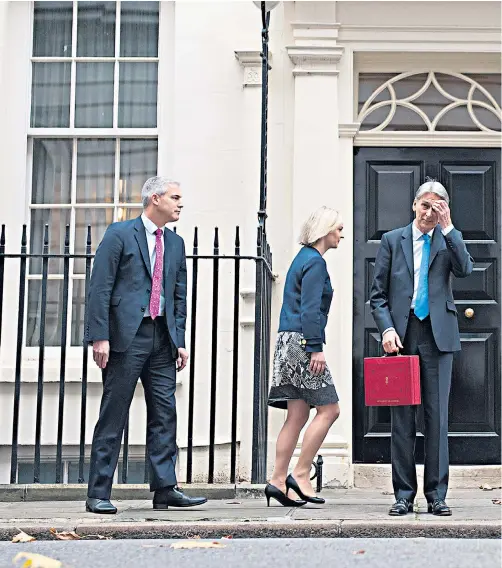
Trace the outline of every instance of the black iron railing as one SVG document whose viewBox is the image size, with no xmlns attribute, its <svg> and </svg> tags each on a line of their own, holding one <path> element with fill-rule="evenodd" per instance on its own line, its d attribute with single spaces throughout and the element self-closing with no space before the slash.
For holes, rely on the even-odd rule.
<svg viewBox="0 0 502 568">
<path fill-rule="evenodd" d="M 240 339 L 240 310 L 241 270 L 244 262 L 254 262 L 256 271 L 254 341 L 254 386 L 253 394 L 252 482 L 261 483 L 265 481 L 266 472 L 267 412 L 268 381 L 270 368 L 270 333 L 271 297 L 273 280 L 271 252 L 262 228 L 258 228 L 256 255 L 241 255 L 240 234 L 237 226 L 233 254 L 221 254 L 218 229 L 214 230 L 213 254 L 204 255 L 199 253 L 199 233 L 195 228 L 192 253 L 186 257 L 191 267 L 191 285 L 188 292 L 191 300 L 190 327 L 190 360 L 188 394 L 188 412 L 186 462 L 186 482 L 191 483 L 193 479 L 194 455 L 194 414 L 197 368 L 197 316 L 200 282 L 199 273 L 202 263 L 211 263 L 212 269 L 211 341 L 209 420 L 209 436 L 207 482 L 213 484 L 215 477 L 215 454 L 216 408 L 218 389 L 222 373 L 218 367 L 218 327 L 221 308 L 231 309 L 233 322 L 232 345 L 232 388 L 230 416 L 230 483 L 238 482 L 238 398 Z M 41 287 L 38 316 L 39 322 L 37 345 L 38 357 L 33 482 L 41 482 L 42 421 L 49 418 L 43 415 L 46 351 L 46 322 L 48 298 L 49 262 L 55 259 L 62 259 L 62 289 L 59 314 L 61 328 L 59 343 L 59 384 L 55 473 L 52 482 L 63 483 L 63 433 L 68 342 L 67 338 L 71 262 L 80 259 L 85 261 L 84 312 L 84 322 L 93 255 L 90 226 L 88 226 L 84 254 L 70 253 L 70 227 L 66 226 L 62 253 L 52 253 L 49 249 L 49 225 L 45 226 L 41 253 L 28 252 L 26 226 L 23 226 L 20 253 L 6 253 L 6 232 L 3 224 L 0 237 L 0 349 L 2 348 L 1 331 L 4 327 L 5 275 L 7 266 L 18 260 L 19 272 L 16 354 L 14 376 L 10 482 L 18 482 L 21 387 L 23 382 L 23 351 L 25 347 L 27 262 L 41 261 L 40 277 Z M 88 346 L 81 337 L 82 352 L 78 474 L 78 483 L 86 483 L 85 474 L 88 386 Z M 231 263 L 233 267 L 233 297 L 222 299 L 220 291 L 221 278 L 220 269 L 222 263 Z M 129 420 L 124 432 L 121 467 L 121 482 L 128 483 L 129 443 Z M 148 456 L 145 455 L 144 483 L 149 479 Z"/>
</svg>

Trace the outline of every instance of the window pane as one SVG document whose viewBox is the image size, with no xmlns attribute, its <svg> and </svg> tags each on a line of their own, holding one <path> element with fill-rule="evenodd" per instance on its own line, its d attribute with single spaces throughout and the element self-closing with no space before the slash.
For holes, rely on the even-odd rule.
<svg viewBox="0 0 502 568">
<path fill-rule="evenodd" d="M 85 56 L 89 57 L 102 56 L 109 56 L 113 57 L 115 53 L 115 26 L 116 6 L 115 2 L 83 1 L 78 1 L 78 8 L 77 37 L 77 56 Z"/>
<path fill-rule="evenodd" d="M 120 55 L 123 57 L 134 57 L 138 56 L 153 57 L 157 57 L 158 53 L 159 11 L 159 2 L 141 1 L 130 1 L 121 3 L 121 20 Z"/>
<path fill-rule="evenodd" d="M 60 346 L 61 342 L 61 331 L 62 313 L 63 305 L 62 301 L 63 291 L 63 280 L 48 280 L 47 285 L 47 299 L 45 319 L 44 341 L 46 346 Z M 39 346 L 42 302 L 42 280 L 32 280 L 28 282 L 28 311 L 26 337 L 26 346 Z"/>
<path fill-rule="evenodd" d="M 32 93 L 31 124 L 32 127 L 69 127 L 70 109 L 70 77 L 71 63 L 33 63 Z"/>
<path fill-rule="evenodd" d="M 113 203 L 114 183 L 115 140 L 81 139 L 77 143 L 77 166 L 76 199 L 77 203 Z"/>
<path fill-rule="evenodd" d="M 72 37 L 72 25 L 73 3 L 70 1 L 57 2 L 49 1 L 36 1 L 34 7 L 34 27 L 33 50 L 33 56 L 46 56 L 71 57 Z"/>
<path fill-rule="evenodd" d="M 151 140 L 147 139 L 139 140 L 127 140 L 123 139 L 120 143 L 120 169 L 119 192 L 119 202 L 124 203 L 132 202 L 137 203 L 141 203 L 141 190 L 144 183 L 147 179 L 157 174 L 157 140 Z"/>
<path fill-rule="evenodd" d="M 87 227 L 91 224 L 91 234 L 92 252 L 94 253 L 103 236 L 106 229 L 113 221 L 113 207 L 109 208 L 94 208 L 76 209 L 75 216 L 75 254 L 85 254 L 87 235 Z M 74 268 L 74 273 L 85 273 L 85 259 L 75 259 Z"/>
<path fill-rule="evenodd" d="M 124 221 L 134 219 L 140 216 L 142 212 L 142 207 L 132 208 L 126 207 L 118 208 L 117 221 Z"/>
<path fill-rule="evenodd" d="M 79 462 L 77 458 L 73 461 L 69 462 L 68 467 L 68 484 L 77 484 L 79 479 Z M 85 481 L 89 479 L 89 463 L 84 461 L 83 476 Z"/>
<path fill-rule="evenodd" d="M 72 306 L 72 316 L 71 339 L 71 346 L 82 346 L 84 327 L 85 305 L 84 299 L 85 295 L 85 280 L 75 279 L 73 281 Z M 73 465 L 76 469 L 75 477 L 78 478 L 78 461 Z M 76 480 L 69 483 L 76 483 Z"/>
<path fill-rule="evenodd" d="M 138 127 L 157 127 L 157 63 L 119 63 L 119 95 L 118 126 L 127 128 Z"/>
<path fill-rule="evenodd" d="M 444 114 L 435 128 L 439 131 L 476 131 L 480 129 L 472 119 L 466 105 L 472 86 L 470 80 L 438 72 L 434 74 L 439 88 L 433 83 L 418 97 L 411 101 L 414 106 L 424 112 L 431 122 L 452 102 L 451 97 L 464 103 L 453 109 Z M 428 131 L 425 121 L 414 111 L 399 105 L 390 123 L 384 130 L 389 131 Z M 359 112 L 374 91 L 394 76 L 392 74 L 364 73 L 359 75 Z M 406 77 L 392 83 L 398 102 L 417 93 L 426 83 L 428 76 L 427 72 Z M 490 93 L 500 106 L 501 81 L 499 74 L 481 74 L 468 76 Z M 473 112 L 482 125 L 496 131 L 501 131 L 501 121 L 494 113 L 475 104 Z M 382 124 L 389 113 L 391 106 L 389 104 L 368 115 L 363 121 L 361 130 L 369 130 Z M 477 86 L 472 95 L 472 100 L 484 102 L 493 108 L 494 104 Z M 391 101 L 390 89 L 386 88 L 371 102 L 372 106 L 381 101 Z M 450 95 L 448 98 L 441 90 Z"/>
<path fill-rule="evenodd" d="M 51 484 L 55 483 L 56 475 L 56 462 L 46 462 L 40 464 L 40 483 L 45 484 Z M 34 463 L 18 463 L 18 484 L 32 484 L 34 481 Z"/>
<path fill-rule="evenodd" d="M 114 63 L 77 63 L 76 88 L 76 100 L 75 123 L 76 127 L 113 127 L 113 101 L 114 67 Z"/>
<path fill-rule="evenodd" d="M 64 250 L 64 244 L 66 225 L 70 223 L 70 209 L 53 209 L 35 209 L 31 211 L 30 242 L 30 250 L 31 254 L 41 254 L 43 251 L 43 244 L 45 225 L 49 224 L 49 253 L 62 254 Z M 50 274 L 63 274 L 63 258 L 49 259 L 48 267 Z M 35 258 L 30 260 L 30 274 L 41 274 L 42 270 L 42 258 Z"/>
<path fill-rule="evenodd" d="M 69 204 L 71 196 L 72 150 L 72 141 L 68 139 L 33 139 L 32 204 Z"/>
<path fill-rule="evenodd" d="M 127 473 L 128 471 L 127 480 L 127 484 L 143 484 L 145 477 L 145 461 L 136 461 L 129 460 L 128 463 Z M 118 483 L 122 483 L 123 463 L 122 459 L 120 459 L 118 465 Z"/>
</svg>

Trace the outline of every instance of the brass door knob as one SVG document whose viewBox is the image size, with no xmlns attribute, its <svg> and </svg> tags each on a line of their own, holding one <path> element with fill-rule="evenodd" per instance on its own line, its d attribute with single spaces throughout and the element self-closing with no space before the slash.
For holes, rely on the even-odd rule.
<svg viewBox="0 0 502 568">
<path fill-rule="evenodd" d="M 465 317 L 469 319 L 473 318 L 475 313 L 473 309 L 471 308 L 467 308 L 464 313 Z"/>
</svg>

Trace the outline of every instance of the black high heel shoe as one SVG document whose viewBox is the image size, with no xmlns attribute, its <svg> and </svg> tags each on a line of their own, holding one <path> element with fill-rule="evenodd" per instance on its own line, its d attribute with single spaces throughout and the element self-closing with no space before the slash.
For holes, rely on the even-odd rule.
<svg viewBox="0 0 502 568">
<path fill-rule="evenodd" d="M 267 506 L 270 506 L 270 499 L 273 498 L 277 500 L 280 504 L 286 507 L 299 507 L 304 505 L 306 501 L 298 501 L 290 499 L 288 496 L 275 486 L 267 482 L 265 489 L 265 494 L 267 501 Z"/>
<path fill-rule="evenodd" d="M 288 493 L 290 489 L 294 491 L 300 498 L 306 502 L 317 504 L 324 504 L 326 499 L 319 497 L 310 497 L 304 494 L 301 490 L 298 484 L 291 474 L 286 478 L 286 488 Z"/>
</svg>

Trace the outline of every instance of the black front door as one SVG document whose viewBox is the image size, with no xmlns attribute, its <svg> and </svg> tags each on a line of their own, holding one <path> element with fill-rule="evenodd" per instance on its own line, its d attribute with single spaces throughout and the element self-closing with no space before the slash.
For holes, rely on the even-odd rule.
<svg viewBox="0 0 502 568">
<path fill-rule="evenodd" d="M 412 148 L 361 148 L 354 151 L 354 232 L 354 349 L 353 353 L 354 387 L 354 457 L 356 462 L 390 463 L 390 413 L 387 407 L 364 407 L 363 357 L 382 355 L 379 335 L 370 312 L 369 295 L 375 258 L 381 237 L 385 232 L 408 224 L 413 219 L 412 204 L 415 191 L 428 175 L 439 180 L 449 191 L 453 223 L 462 233 L 475 264 L 474 272 L 466 279 L 452 279 L 463 351 L 455 354 L 449 412 L 450 459 L 452 464 L 500 464 L 501 342 L 501 228 L 500 149 Z M 418 415 L 417 461 L 423 461 L 423 418 Z"/>
</svg>

